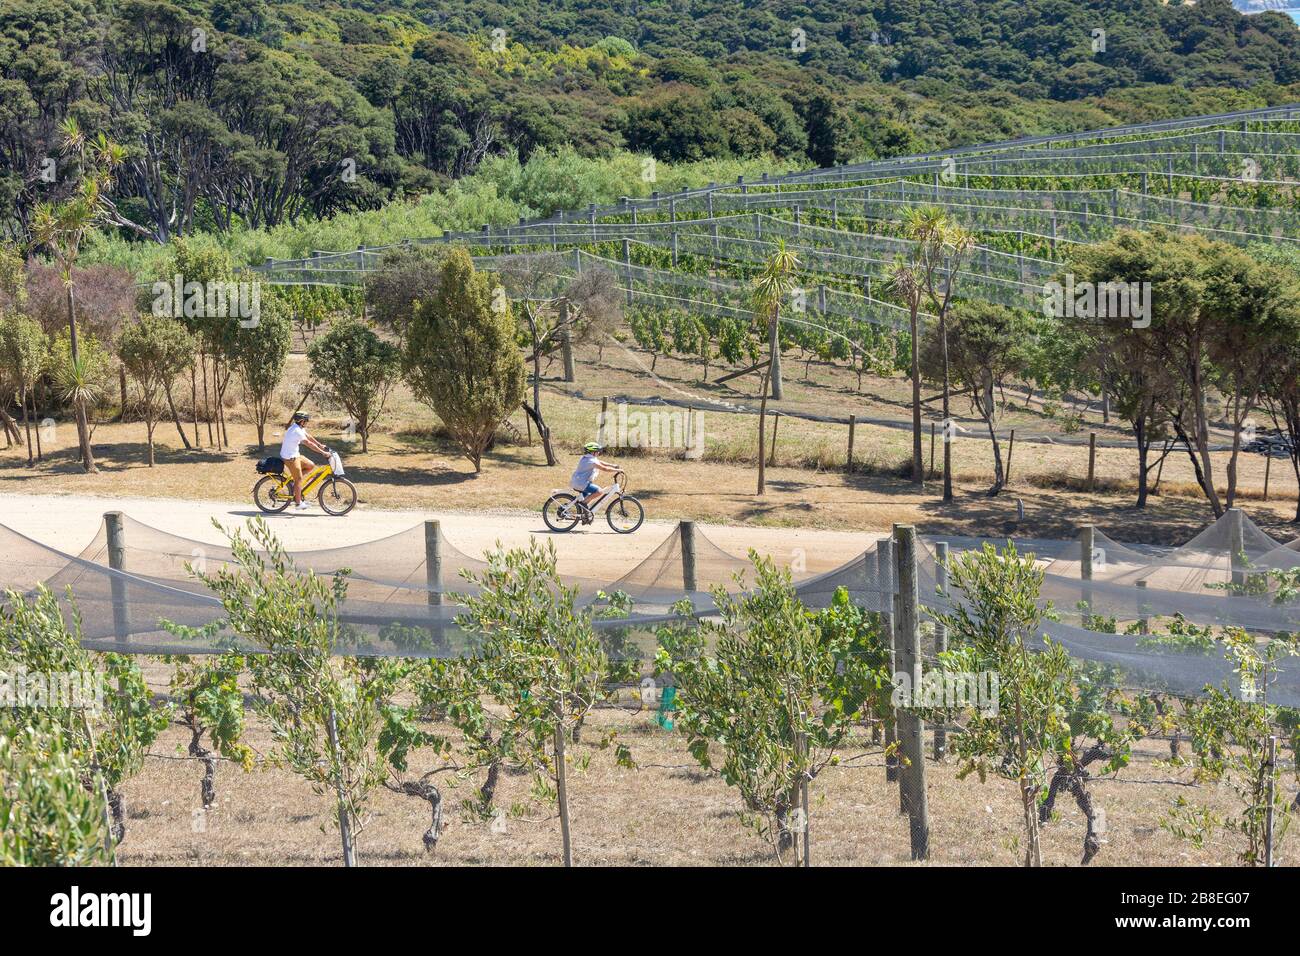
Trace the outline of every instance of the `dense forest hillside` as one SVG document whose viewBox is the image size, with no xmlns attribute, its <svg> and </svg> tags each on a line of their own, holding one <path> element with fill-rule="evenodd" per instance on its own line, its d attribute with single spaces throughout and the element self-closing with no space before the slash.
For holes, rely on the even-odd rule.
<svg viewBox="0 0 1300 956">
<path fill-rule="evenodd" d="M 252 0 L 4 0 L 0 12 L 0 234 L 23 238 L 34 204 L 63 194 L 71 160 L 60 154 L 61 124 L 71 117 L 92 135 L 103 132 L 128 151 L 115 191 L 130 234 L 159 241 L 192 231 L 266 227 L 364 209 L 443 188 L 494 157 L 564 150 L 599 158 L 636 153 L 672 163 L 769 159 L 775 166 L 822 165 L 1036 133 L 1092 128 L 1122 122 L 1300 100 L 1300 30 L 1280 12 L 1244 17 L 1225 0 L 1167 7 L 1154 0 L 815 0 L 809 3 L 684 0 L 579 3 L 574 0 L 349 0 L 308 4 Z"/>
</svg>

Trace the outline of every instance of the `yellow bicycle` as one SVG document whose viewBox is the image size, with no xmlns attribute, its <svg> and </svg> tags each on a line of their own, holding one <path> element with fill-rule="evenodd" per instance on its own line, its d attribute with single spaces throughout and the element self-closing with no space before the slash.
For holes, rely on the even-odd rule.
<svg viewBox="0 0 1300 956">
<path fill-rule="evenodd" d="M 331 452 L 329 462 L 315 467 L 303 477 L 302 494 L 304 499 L 315 492 L 322 511 L 333 516 L 342 516 L 350 512 L 356 504 L 357 494 L 355 485 L 345 477 L 341 460 L 336 453 Z M 258 473 L 264 475 L 253 485 L 253 501 L 262 512 L 272 514 L 284 511 L 294 500 L 291 477 L 285 469 L 283 459 L 273 456 L 259 461 L 256 466 Z"/>
</svg>

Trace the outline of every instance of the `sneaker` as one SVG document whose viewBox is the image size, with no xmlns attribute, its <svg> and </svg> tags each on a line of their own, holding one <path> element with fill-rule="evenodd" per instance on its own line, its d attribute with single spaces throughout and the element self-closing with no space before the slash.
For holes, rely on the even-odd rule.
<svg viewBox="0 0 1300 956">
<path fill-rule="evenodd" d="M 310 504 L 305 500 L 293 507 L 295 511 L 305 511 L 310 509 Z"/>
</svg>

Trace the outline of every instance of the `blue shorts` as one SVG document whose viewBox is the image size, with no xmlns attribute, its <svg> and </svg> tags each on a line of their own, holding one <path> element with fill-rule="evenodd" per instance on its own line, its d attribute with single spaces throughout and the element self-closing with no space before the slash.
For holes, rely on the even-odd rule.
<svg viewBox="0 0 1300 956">
<path fill-rule="evenodd" d="M 593 482 L 589 482 L 584 489 L 574 489 L 576 493 L 584 497 L 596 493 L 600 490 L 598 485 Z"/>
</svg>

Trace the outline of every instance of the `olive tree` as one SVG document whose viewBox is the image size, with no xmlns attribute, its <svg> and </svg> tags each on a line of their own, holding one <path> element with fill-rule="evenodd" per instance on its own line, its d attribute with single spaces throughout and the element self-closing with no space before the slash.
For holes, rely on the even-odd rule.
<svg viewBox="0 0 1300 956">
<path fill-rule="evenodd" d="M 122 329 L 117 344 L 118 355 L 128 374 L 137 382 L 146 428 L 149 468 L 155 465 L 154 433 L 162 411 L 164 399 L 170 403 L 171 382 L 192 364 L 196 344 L 194 338 L 180 322 L 170 318 L 147 315 Z"/>
<path fill-rule="evenodd" d="M 436 291 L 431 298 L 419 303 L 407 329 L 402 358 L 403 374 L 417 397 L 431 407 L 445 425 L 451 437 L 480 473 L 482 456 L 503 420 L 524 400 L 524 363 L 515 341 L 515 325 L 508 299 L 488 274 L 477 272 L 468 253 L 459 248 L 448 253 L 442 264 Z"/>
<path fill-rule="evenodd" d="M 11 725 L 0 717 L 0 867 L 86 866 L 111 861 L 111 849 L 105 824 L 107 809 L 100 789 L 83 784 L 85 769 L 58 728 L 40 724 Z"/>
<path fill-rule="evenodd" d="M 398 376 L 400 365 L 400 350 L 394 345 L 385 341 L 358 319 L 347 317 L 332 324 L 326 333 L 314 341 L 308 349 L 308 355 L 315 380 L 324 384 L 348 412 L 361 438 L 363 452 L 368 451 L 368 440 L 371 427 L 382 412 L 389 393 Z"/>
</svg>

